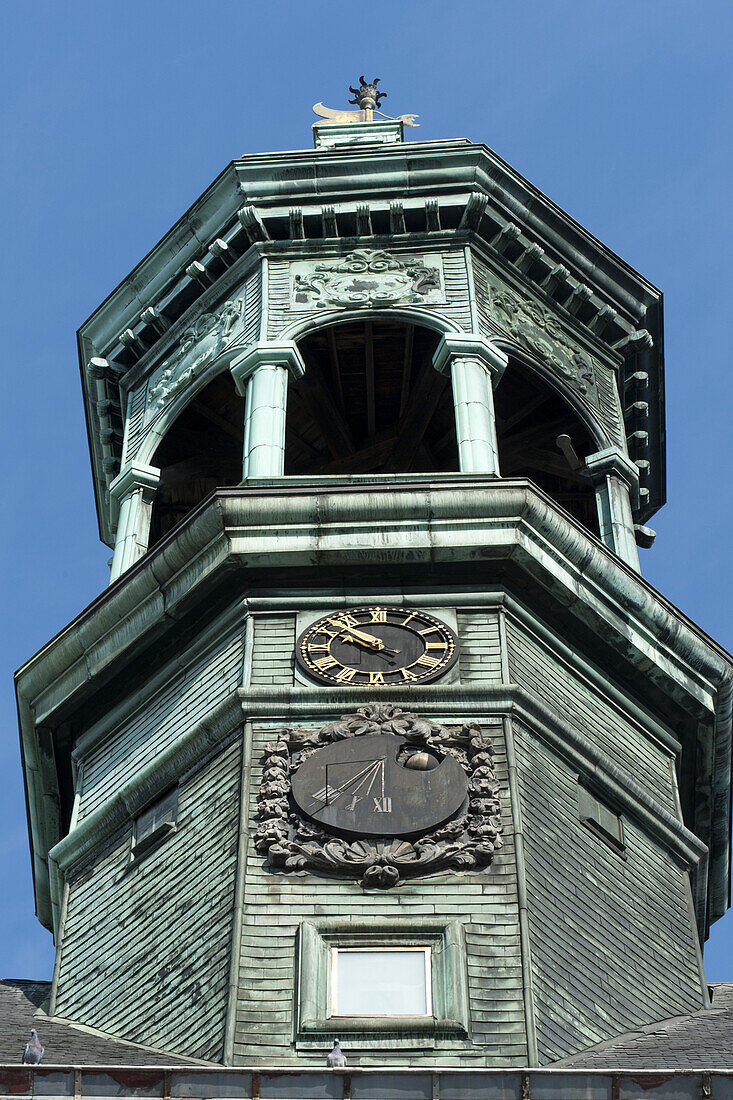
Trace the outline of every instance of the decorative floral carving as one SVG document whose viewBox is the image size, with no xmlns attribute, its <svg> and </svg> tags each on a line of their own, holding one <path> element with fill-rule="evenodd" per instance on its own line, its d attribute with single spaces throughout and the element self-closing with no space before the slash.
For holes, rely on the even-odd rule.
<svg viewBox="0 0 733 1100">
<path fill-rule="evenodd" d="M 148 390 L 148 405 L 156 410 L 162 408 L 168 399 L 187 386 L 207 364 L 233 340 L 235 324 L 242 316 L 244 298 L 224 302 L 216 311 L 200 315 L 190 327 L 185 330 L 173 355 L 163 363 L 158 379 Z"/>
<path fill-rule="evenodd" d="M 307 871 L 353 876 L 365 887 L 391 888 L 407 877 L 441 871 L 473 871 L 489 866 L 496 850 L 502 846 L 501 806 L 491 744 L 476 722 L 448 728 L 391 705 L 369 705 L 313 733 L 285 729 L 266 748 L 258 809 L 259 823 L 255 842 L 257 850 L 267 857 L 270 867 L 285 872 Z M 309 756 L 330 743 L 351 737 L 391 733 L 404 738 L 407 750 L 427 750 L 439 758 L 450 755 L 457 760 L 468 776 L 468 803 L 458 817 L 413 840 L 385 838 L 348 840 L 330 833 L 293 810 L 289 796 L 290 778 Z"/>
<path fill-rule="evenodd" d="M 488 288 L 491 300 L 493 319 L 529 351 L 571 383 L 584 395 L 595 390 L 596 384 L 592 359 L 582 353 L 567 336 L 553 314 L 531 299 L 524 299 L 505 287 L 488 281 Z"/>
<path fill-rule="evenodd" d="M 399 259 L 382 250 L 356 249 L 338 263 L 319 263 L 312 272 L 293 275 L 293 297 L 295 306 L 340 307 L 369 307 L 422 302 L 435 299 L 435 291 L 440 295 L 441 279 L 439 268 L 426 266 L 419 258 Z"/>
</svg>

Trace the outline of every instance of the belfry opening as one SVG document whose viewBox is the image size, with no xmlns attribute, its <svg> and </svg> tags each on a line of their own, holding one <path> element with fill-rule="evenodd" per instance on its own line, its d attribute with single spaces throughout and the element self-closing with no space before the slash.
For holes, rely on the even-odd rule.
<svg viewBox="0 0 733 1100">
<path fill-rule="evenodd" d="M 401 319 L 376 316 L 316 329 L 297 342 L 305 370 L 301 377 L 289 379 L 287 390 L 284 475 L 311 477 L 387 474 L 460 472 L 455 411 L 450 374 L 436 371 L 433 360 L 441 337 L 435 330 Z M 534 370 L 513 355 L 494 393 L 500 476 L 529 478 L 596 536 L 599 530 L 595 493 L 582 463 L 598 446 L 585 423 L 564 397 Z M 150 543 L 151 548 L 217 488 L 241 484 L 244 434 L 244 401 L 236 391 L 230 372 L 225 369 L 192 398 L 168 429 L 152 458 L 152 465 L 162 472 L 152 508 Z M 567 436 L 580 462 L 575 469 L 558 445 L 558 436 Z"/>
<path fill-rule="evenodd" d="M 298 345 L 305 367 L 305 376 L 289 385 L 286 427 L 285 474 L 304 475 L 442 472 L 458 471 L 458 455 L 450 379 L 434 370 L 432 359 L 439 341 L 438 333 L 421 325 L 377 317 L 320 329 L 302 339 Z"/>
<path fill-rule="evenodd" d="M 153 546 L 166 535 L 217 487 L 238 485 L 241 479 L 242 460 L 244 400 L 237 394 L 230 372 L 226 371 L 219 374 L 190 401 L 171 425 L 152 457 L 152 465 L 160 469 L 160 481 L 152 508 L 149 546 Z"/>
<path fill-rule="evenodd" d="M 598 448 L 587 426 L 567 401 L 538 374 L 514 356 L 509 363 L 494 394 L 500 473 L 505 478 L 528 478 L 590 531 L 598 536 L 599 526 L 596 499 L 592 484 L 583 469 L 584 459 Z M 567 437 L 579 461 L 577 469 L 558 445 L 558 437 Z"/>
</svg>

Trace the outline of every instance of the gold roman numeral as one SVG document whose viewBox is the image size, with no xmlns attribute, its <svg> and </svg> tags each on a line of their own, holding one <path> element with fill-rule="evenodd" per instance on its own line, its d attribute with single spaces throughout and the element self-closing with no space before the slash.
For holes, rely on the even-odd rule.
<svg viewBox="0 0 733 1100">
<path fill-rule="evenodd" d="M 384 685 L 385 682 L 383 673 L 379 672 L 369 672 L 369 684 Z"/>
<path fill-rule="evenodd" d="M 350 682 L 356 674 L 356 670 L 348 667 L 344 667 L 335 675 L 335 679 L 340 682 Z"/>
<path fill-rule="evenodd" d="M 387 620 L 387 613 L 385 609 L 378 608 L 376 609 L 371 609 L 371 622 L 380 622 L 385 623 Z"/>
<path fill-rule="evenodd" d="M 438 626 L 434 626 L 424 629 L 418 631 L 419 635 L 424 635 L 441 630 Z"/>
<path fill-rule="evenodd" d="M 441 663 L 439 659 L 431 656 L 426 653 L 416 660 L 416 664 L 425 666 L 429 668 L 433 668 L 437 666 Z"/>
<path fill-rule="evenodd" d="M 399 669 L 401 674 L 404 682 L 411 681 L 416 681 L 417 677 L 408 669 Z"/>
<path fill-rule="evenodd" d="M 343 630 L 349 627 L 355 627 L 359 625 L 359 621 L 352 615 L 346 613 L 329 619 L 328 622 L 339 630 Z"/>
<path fill-rule="evenodd" d="M 326 670 L 335 666 L 339 663 L 331 656 L 329 655 L 313 661 L 314 667 L 320 670 Z"/>
</svg>

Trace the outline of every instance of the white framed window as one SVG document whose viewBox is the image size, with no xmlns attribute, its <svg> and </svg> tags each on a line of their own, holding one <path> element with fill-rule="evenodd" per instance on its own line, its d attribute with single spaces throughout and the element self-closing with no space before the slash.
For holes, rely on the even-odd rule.
<svg viewBox="0 0 733 1100">
<path fill-rule="evenodd" d="M 430 946 L 362 946 L 331 947 L 330 956 L 330 1017 L 376 1017 L 381 1018 L 398 1016 L 429 1017 L 433 1016 L 431 975 L 432 951 Z"/>
<path fill-rule="evenodd" d="M 297 945 L 297 1049 L 312 1050 L 315 1037 L 352 1034 L 376 1050 L 382 1040 L 388 1037 L 390 1048 L 412 1049 L 433 1044 L 436 1035 L 470 1035 L 470 1021 L 464 923 L 460 920 L 446 922 L 423 916 L 376 922 L 353 915 L 348 920 L 342 917 L 300 922 Z"/>
<path fill-rule="evenodd" d="M 174 787 L 140 814 L 135 820 L 133 830 L 133 837 L 131 858 L 134 863 L 146 852 L 157 845 L 176 829 L 178 806 L 178 788 Z"/>
<path fill-rule="evenodd" d="M 620 815 L 602 801 L 594 792 L 579 782 L 578 791 L 579 820 L 590 828 L 607 843 L 623 855 L 625 851 L 625 842 L 622 819 Z"/>
</svg>

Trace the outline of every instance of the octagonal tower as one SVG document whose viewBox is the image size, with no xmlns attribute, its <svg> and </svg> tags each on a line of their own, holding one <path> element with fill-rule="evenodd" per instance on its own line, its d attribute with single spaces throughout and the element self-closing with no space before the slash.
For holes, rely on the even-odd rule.
<svg viewBox="0 0 733 1100">
<path fill-rule="evenodd" d="M 655 537 L 646 524 L 665 499 L 662 295 L 485 146 L 461 140 L 404 143 L 413 116 L 377 121 L 364 84 L 357 112 L 330 112 L 319 104 L 313 151 L 250 155 L 234 161 L 78 332 L 82 378 L 101 537 L 113 550 L 111 586 L 17 674 L 38 916 L 58 945 L 51 1012 L 121 1038 L 191 1058 L 234 1064 L 317 1065 L 338 1034 L 353 1064 L 516 1066 L 553 1064 L 631 1029 L 708 1005 L 700 944 L 729 903 L 730 657 L 641 578 L 638 551 Z"/>
</svg>

